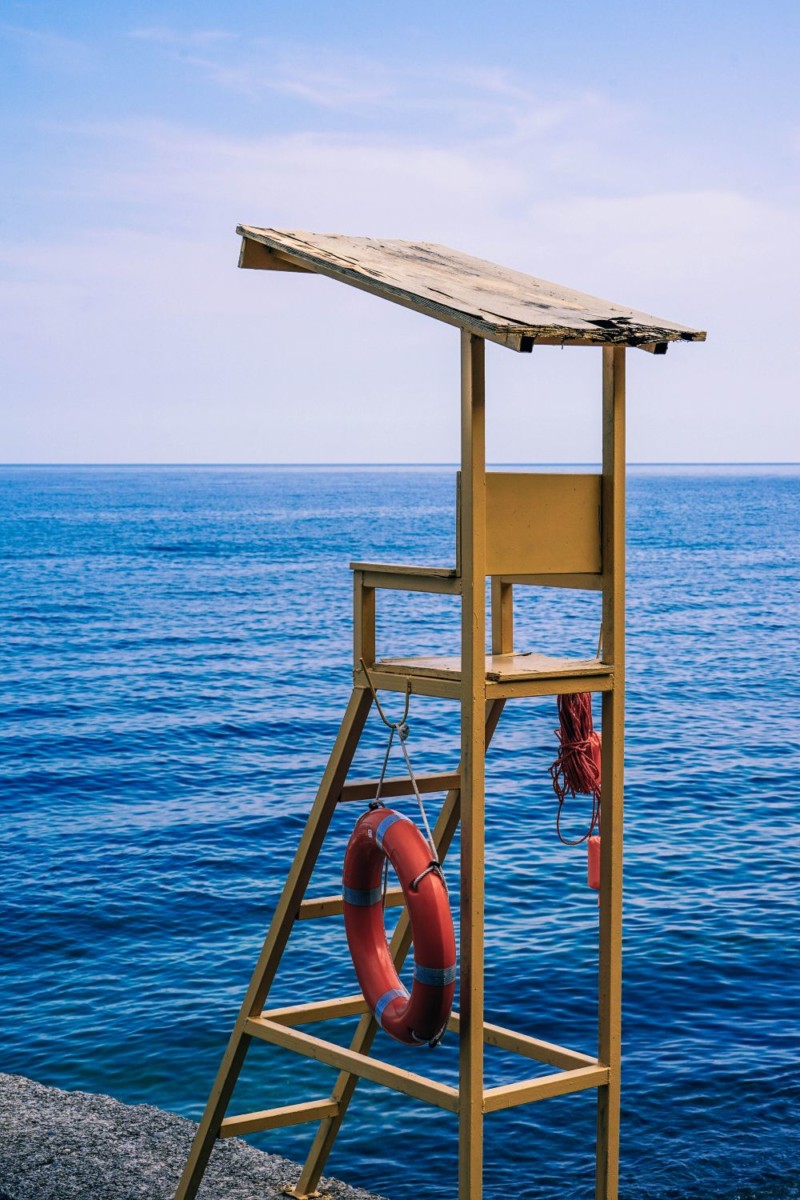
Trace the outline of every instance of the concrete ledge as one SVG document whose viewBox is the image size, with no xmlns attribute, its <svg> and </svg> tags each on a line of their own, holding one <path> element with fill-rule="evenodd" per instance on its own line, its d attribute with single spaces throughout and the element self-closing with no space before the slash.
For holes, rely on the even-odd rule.
<svg viewBox="0 0 800 1200">
<path fill-rule="evenodd" d="M 0 1200 L 170 1200 L 183 1168 L 196 1126 L 193 1122 L 147 1105 L 127 1106 L 106 1095 L 62 1091 L 18 1076 L 0 1074 Z M 259 1151 L 237 1138 L 217 1142 L 197 1200 L 285 1200 L 282 1188 L 297 1178 L 300 1168 L 289 1160 Z M 354 1189 L 335 1179 L 323 1179 L 322 1188 L 336 1200 L 380 1200 L 364 1190 Z"/>
</svg>

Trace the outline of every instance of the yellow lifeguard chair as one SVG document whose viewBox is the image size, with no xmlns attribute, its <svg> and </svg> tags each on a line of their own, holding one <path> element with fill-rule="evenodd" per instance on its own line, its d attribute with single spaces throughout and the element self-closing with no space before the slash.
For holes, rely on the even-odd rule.
<svg viewBox="0 0 800 1200">
<path fill-rule="evenodd" d="M 618 1184 L 622 892 L 625 544 L 625 354 L 627 346 L 664 354 L 672 341 L 703 341 L 705 334 L 432 244 L 282 231 L 241 226 L 240 267 L 322 274 L 456 326 L 461 330 L 461 464 L 455 568 L 354 563 L 354 678 L 351 698 L 178 1188 L 175 1200 L 193 1200 L 216 1139 L 310 1121 L 319 1125 L 308 1158 L 290 1194 L 302 1200 L 313 1196 L 359 1079 L 363 1077 L 459 1115 L 459 1200 L 482 1200 L 483 1118 L 487 1113 L 585 1089 L 597 1089 L 596 1199 L 616 1200 Z M 452 1087 L 369 1055 L 378 1025 L 360 994 L 275 1009 L 264 1007 L 295 920 L 342 914 L 342 895 L 305 898 L 308 885 L 335 808 L 340 802 L 374 800 L 379 780 L 347 782 L 347 775 L 373 699 L 373 688 L 458 699 L 461 707 L 461 761 L 453 774 L 424 775 L 416 782 L 422 792 L 447 792 L 432 835 L 441 860 L 461 823 L 459 1005 L 448 1026 L 459 1036 L 459 1086 Z M 486 1022 L 484 1012 L 484 756 L 507 700 L 577 692 L 602 693 L 602 843 L 599 934 L 598 1041 L 596 1056 L 565 1048 Z M 522 353 L 542 344 L 602 348 L 602 473 L 593 475 L 487 473 L 485 467 L 484 351 L 486 339 Z M 513 590 L 516 584 L 602 591 L 602 635 L 597 657 L 586 661 L 514 651 Z M 460 657 L 376 658 L 375 595 L 381 588 L 461 596 L 461 653 Z M 294 1051 L 340 1071 L 330 1097 L 244 1115 L 226 1115 L 237 1077 L 254 1038 Z M 508 1085 L 487 1087 L 483 1076 L 485 1043 L 552 1066 L 554 1071 Z M 302 1025 L 343 1016 L 359 1017 L 349 1048 L 302 1032 Z M 411 930 L 404 911 L 391 939 L 390 950 L 399 969 L 411 946 Z M 411 794 L 409 781 L 386 780 L 381 798 Z M 491 577 L 491 654 L 486 654 L 486 578 Z M 401 904 L 402 893 L 393 888 L 386 902 Z"/>
</svg>

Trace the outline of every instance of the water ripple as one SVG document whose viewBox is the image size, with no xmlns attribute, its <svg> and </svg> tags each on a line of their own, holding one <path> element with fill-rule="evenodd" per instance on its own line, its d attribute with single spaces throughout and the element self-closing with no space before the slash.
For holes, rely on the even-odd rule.
<svg viewBox="0 0 800 1200">
<path fill-rule="evenodd" d="M 4 733 L 3 866 L 4 1069 L 197 1116 L 204 1102 L 346 704 L 349 687 L 350 560 L 451 562 L 454 509 L 453 473 L 442 469 L 0 469 L 1 720 Z M 799 872 L 798 583 L 800 579 L 800 473 L 797 469 L 632 471 L 630 483 L 630 591 L 622 1196 L 631 1200 L 797 1200 Z M 548 698 L 508 706 L 489 757 L 487 823 L 487 1006 L 493 1020 L 590 1053 L 596 1048 L 597 904 L 585 885 L 585 855 L 557 843 L 548 766 L 554 755 L 555 704 Z M 586 1093 L 498 1114 L 487 1122 L 486 1200 L 517 1193 L 570 1200 L 593 1194 L 593 1097 Z M 330 1164 L 333 1171 L 401 1200 L 427 1194 L 429 1161 L 455 1176 L 454 1120 L 363 1084 Z M 278 1003 L 356 989 L 340 919 L 298 926 L 275 986 Z M 599 596 L 532 591 L 518 600 L 519 646 L 592 654 L 599 626 Z M 397 653 L 456 650 L 459 608 L 450 597 L 380 596 L 379 643 Z M 241 1110 L 293 1102 L 330 1086 L 330 1071 L 258 1047 L 236 1093 Z M 412 753 L 419 768 L 451 770 L 458 760 L 458 714 L 452 702 L 418 700 L 412 710 Z M 389 1061 L 453 1082 L 458 1055 L 451 1038 L 434 1055 L 382 1041 L 380 1051 Z M 335 891 L 355 809 L 336 812 L 311 890 Z M 352 774 L 371 775 L 380 763 L 384 730 L 371 718 Z M 300 1127 L 259 1139 L 269 1149 L 302 1158 L 310 1135 Z M 521 1077 L 530 1067 L 499 1051 L 487 1053 L 491 1082 Z M 427 1147 L 399 1168 L 379 1133 L 391 1124 L 395 1143 Z M 570 828 L 583 829 L 588 808 L 576 799 L 565 814 Z M 446 874 L 459 876 L 456 844 Z"/>
</svg>

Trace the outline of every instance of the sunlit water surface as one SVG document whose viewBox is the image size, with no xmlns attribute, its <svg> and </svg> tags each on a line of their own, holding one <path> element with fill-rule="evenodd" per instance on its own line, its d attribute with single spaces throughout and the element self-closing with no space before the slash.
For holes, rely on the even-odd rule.
<svg viewBox="0 0 800 1200">
<path fill-rule="evenodd" d="M 104 1092 L 199 1117 L 349 695 L 351 559 L 449 564 L 453 560 L 454 480 L 450 469 L 7 468 L 0 471 L 3 773 L 3 1068 L 62 1087 Z M 629 594 L 622 1197 L 628 1200 L 781 1200 L 798 1196 L 798 891 L 800 469 L 632 469 L 629 481 Z M 596 1047 L 596 898 L 585 886 L 585 853 L 557 843 L 548 767 L 555 755 L 554 700 L 509 704 L 490 753 L 488 787 L 487 1011 L 492 1020 L 589 1053 Z M 328 1166 L 331 1172 L 399 1200 L 455 1195 L 456 1118 L 363 1083 Z M 584 1092 L 486 1118 L 486 1196 L 573 1200 L 593 1195 L 594 1094 Z M 304 922 L 293 936 L 272 996 L 280 1003 L 344 994 L 357 989 L 340 921 Z M 534 593 L 519 600 L 517 648 L 592 655 L 598 634 L 597 595 Z M 334 1073 L 282 1051 L 255 1045 L 235 1097 L 236 1112 L 327 1095 Z M 378 638 L 384 652 L 453 652 L 459 643 L 456 601 L 382 595 Z M 410 747 L 418 769 L 452 770 L 458 757 L 458 715 L 451 703 L 417 698 L 412 705 Z M 452 1038 L 436 1051 L 402 1048 L 381 1035 L 375 1049 L 400 1065 L 455 1082 L 457 1050 Z M 337 890 L 343 850 L 357 812 L 347 805 L 338 814 L 311 887 L 318 894 Z M 256 1139 L 264 1147 L 302 1160 L 313 1129 L 300 1127 Z M 373 716 L 353 774 L 373 773 L 383 748 L 382 727 Z M 524 1077 L 530 1066 L 491 1050 L 486 1071 L 491 1084 Z M 567 809 L 567 824 L 580 833 L 587 811 L 577 800 Z M 324 1031 L 346 1040 L 347 1022 Z"/>
</svg>

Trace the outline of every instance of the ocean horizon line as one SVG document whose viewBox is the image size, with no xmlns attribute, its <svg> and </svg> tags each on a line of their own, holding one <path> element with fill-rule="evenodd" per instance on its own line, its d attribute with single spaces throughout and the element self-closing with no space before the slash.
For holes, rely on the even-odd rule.
<svg viewBox="0 0 800 1200">
<path fill-rule="evenodd" d="M 46 468 L 51 469 L 105 469 L 112 468 L 131 469 L 146 468 L 150 469 L 203 468 L 228 469 L 332 469 L 431 468 L 458 469 L 459 463 L 454 460 L 422 462 L 400 461 L 351 461 L 248 462 L 242 461 L 221 462 L 199 461 L 151 462 L 146 461 L 58 462 L 35 461 L 25 462 L 0 462 L 0 469 Z M 800 467 L 799 460 L 676 460 L 672 461 L 630 460 L 625 464 L 629 467 L 704 467 L 711 468 L 734 467 Z M 600 467 L 600 460 L 535 461 L 531 460 L 507 461 L 493 460 L 486 463 L 487 467 Z"/>
</svg>

